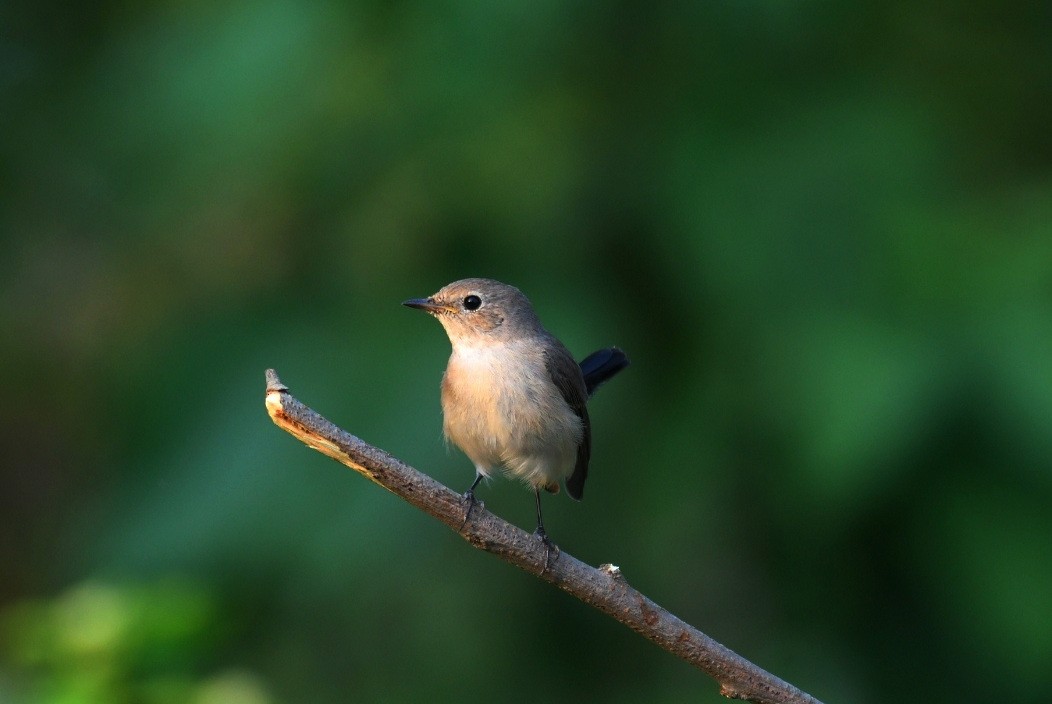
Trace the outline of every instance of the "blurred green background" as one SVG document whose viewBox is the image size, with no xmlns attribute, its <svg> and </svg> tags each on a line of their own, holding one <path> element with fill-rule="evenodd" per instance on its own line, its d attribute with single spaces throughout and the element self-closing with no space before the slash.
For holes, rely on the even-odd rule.
<svg viewBox="0 0 1052 704">
<path fill-rule="evenodd" d="M 273 427 L 263 409 L 263 369 L 273 365 L 297 396 L 339 424 L 461 491 L 474 475 L 466 457 L 443 449 L 438 386 L 449 345 L 436 322 L 398 305 L 464 276 L 493 276 L 523 288 L 547 325 L 579 356 L 611 343 L 625 348 L 634 365 L 593 400 L 594 449 L 587 501 L 547 500 L 546 525 L 562 548 L 590 563 L 615 562 L 634 586 L 747 658 L 828 702 L 1049 702 L 1052 694 L 1052 18 L 1043 3 L 775 2 L 652 3 L 220 2 L 5 5 L 0 11 L 0 316 L 6 400 L 0 408 L 0 702 L 122 704 L 392 701 L 722 701 L 713 681 L 572 598 L 468 546 L 445 528 Z M 488 508 L 530 530 L 533 498 L 521 486 L 501 480 L 482 490 Z"/>
</svg>

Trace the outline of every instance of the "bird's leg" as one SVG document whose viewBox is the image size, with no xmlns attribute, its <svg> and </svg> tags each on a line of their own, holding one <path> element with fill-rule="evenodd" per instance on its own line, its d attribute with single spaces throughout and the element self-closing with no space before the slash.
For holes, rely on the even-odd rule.
<svg viewBox="0 0 1052 704">
<path fill-rule="evenodd" d="M 483 478 L 483 474 L 477 471 L 475 479 L 469 488 L 464 494 L 463 497 L 467 502 L 467 506 L 465 510 L 464 518 L 458 531 L 462 530 L 468 521 L 470 517 L 471 510 L 477 502 L 474 495 L 474 491 Z"/>
<path fill-rule="evenodd" d="M 540 574 L 544 574 L 548 569 L 551 551 L 554 550 L 557 558 L 559 553 L 559 549 L 551 540 L 547 535 L 543 525 L 541 507 L 540 492 L 540 488 L 535 488 L 535 496 L 537 519 L 537 526 L 534 534 L 542 541 L 545 546 L 545 559 L 544 566 Z"/>
</svg>

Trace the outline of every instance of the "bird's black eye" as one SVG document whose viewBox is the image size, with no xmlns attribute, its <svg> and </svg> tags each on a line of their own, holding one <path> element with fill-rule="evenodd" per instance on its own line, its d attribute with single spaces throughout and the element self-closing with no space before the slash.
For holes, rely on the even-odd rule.
<svg viewBox="0 0 1052 704">
<path fill-rule="evenodd" d="M 482 302 L 481 298 L 478 296 L 473 294 L 465 297 L 463 303 L 465 309 L 472 311 L 477 309 L 481 306 Z"/>
</svg>

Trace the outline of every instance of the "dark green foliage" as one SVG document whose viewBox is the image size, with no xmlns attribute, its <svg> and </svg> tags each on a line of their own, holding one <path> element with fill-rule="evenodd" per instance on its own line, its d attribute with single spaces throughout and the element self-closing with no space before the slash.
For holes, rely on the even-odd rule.
<svg viewBox="0 0 1052 704">
<path fill-rule="evenodd" d="M 441 331 L 398 305 L 466 275 L 499 278 L 525 290 L 547 326 L 578 356 L 616 343 L 633 363 L 592 401 L 593 451 L 587 501 L 548 501 L 544 521 L 557 544 L 590 563 L 616 562 L 636 587 L 733 649 L 827 702 L 968 701 L 1048 702 L 1052 697 L 1052 335 L 1052 65 L 1047 8 L 991 3 L 292 3 L 37 5 L 4 9 L 0 59 L 0 345 L 7 393 L 0 414 L 0 700 L 6 702 L 355 701 L 721 701 L 712 682 L 609 620 L 469 547 L 404 504 L 277 431 L 263 413 L 263 369 L 273 365 L 297 396 L 346 428 L 458 489 L 471 483 L 471 463 L 442 449 L 437 386 L 449 347 Z M 55 619 L 83 594 L 106 596 L 103 610 L 142 637 L 108 641 L 82 683 L 84 655 L 61 645 Z M 534 504 L 524 488 L 499 481 L 479 490 L 489 509 L 529 527 Z"/>
</svg>

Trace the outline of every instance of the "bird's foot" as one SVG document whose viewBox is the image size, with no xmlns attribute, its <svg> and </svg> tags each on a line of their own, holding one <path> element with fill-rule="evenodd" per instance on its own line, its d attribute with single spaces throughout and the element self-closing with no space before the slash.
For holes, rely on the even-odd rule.
<svg viewBox="0 0 1052 704">
<path fill-rule="evenodd" d="M 476 500 L 473 489 L 470 489 L 464 493 L 463 498 L 466 504 L 463 521 L 458 529 L 458 532 L 462 531 L 470 519 L 471 513 L 476 504 L 481 508 L 484 508 L 484 503 L 480 501 Z"/>
<path fill-rule="evenodd" d="M 548 537 L 543 527 L 539 524 L 533 535 L 538 538 L 545 546 L 545 556 L 544 565 L 540 573 L 542 575 L 548 571 L 553 551 L 556 560 L 560 553 L 558 546 Z"/>
</svg>

